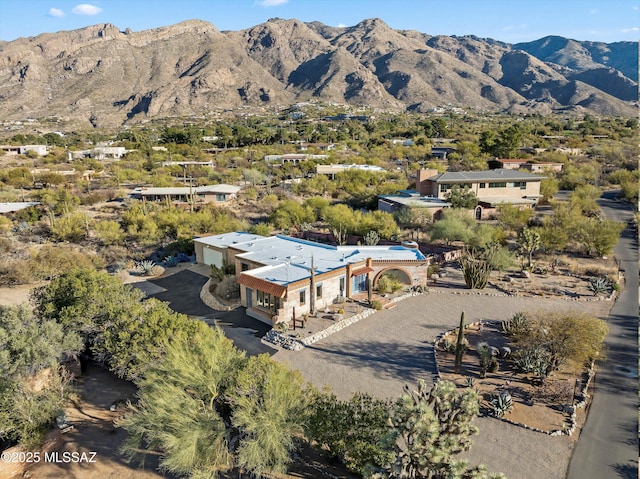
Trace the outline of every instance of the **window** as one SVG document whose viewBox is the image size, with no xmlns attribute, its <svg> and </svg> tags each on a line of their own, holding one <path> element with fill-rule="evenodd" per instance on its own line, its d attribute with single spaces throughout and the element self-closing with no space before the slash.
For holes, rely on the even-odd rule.
<svg viewBox="0 0 640 479">
<path fill-rule="evenodd" d="M 241 271 L 245 271 L 249 270 L 249 265 L 247 263 L 241 262 Z"/>
<path fill-rule="evenodd" d="M 257 306 L 263 309 L 265 309 L 275 314 L 280 308 L 281 299 L 277 297 L 268 293 L 261 291 L 257 291 Z"/>
<path fill-rule="evenodd" d="M 306 290 L 301 290 L 299 293 L 299 301 L 301 305 L 304 305 L 306 302 Z"/>
<path fill-rule="evenodd" d="M 217 202 L 222 202 L 226 201 L 226 195 L 224 194 L 217 194 L 216 193 L 215 198 Z"/>
<path fill-rule="evenodd" d="M 490 182 L 489 184 L 489 188 L 506 188 L 506 182 Z"/>
<path fill-rule="evenodd" d="M 484 188 L 486 187 L 486 183 L 482 182 L 480 183 L 479 184 L 479 188 Z"/>
<path fill-rule="evenodd" d="M 316 298 L 322 298 L 322 284 L 320 284 L 316 286 Z"/>
<path fill-rule="evenodd" d="M 449 190 L 450 186 L 451 185 L 441 184 L 440 187 L 440 192 L 447 192 Z"/>
</svg>

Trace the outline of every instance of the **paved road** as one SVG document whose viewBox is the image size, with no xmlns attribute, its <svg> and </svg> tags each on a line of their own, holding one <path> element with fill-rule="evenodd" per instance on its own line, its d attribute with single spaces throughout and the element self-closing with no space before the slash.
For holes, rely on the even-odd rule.
<svg viewBox="0 0 640 479">
<path fill-rule="evenodd" d="M 612 309 L 608 320 L 610 331 L 606 341 L 606 360 L 600 364 L 595 380 L 595 391 L 586 422 L 571 459 L 567 477 L 573 479 L 638 478 L 638 341 L 638 239 L 632 227 L 628 226 L 615 250 L 615 255 L 625 272 L 625 287 Z M 613 201 L 614 193 L 606 193 L 599 202 L 607 218 L 624 221 L 631 217 L 632 206 Z"/>
<path fill-rule="evenodd" d="M 233 340 L 236 347 L 245 351 L 250 355 L 256 355 L 264 353 L 273 354 L 277 351 L 256 339 L 262 337 L 271 328 L 266 324 L 247 316 L 243 307 L 239 308 L 233 311 L 217 311 L 204 304 L 199 296 L 201 289 L 209 278 L 189 270 L 184 270 L 167 277 L 149 281 L 159 289 L 150 291 L 149 296 L 168 303 L 173 310 L 205 321 L 210 324 L 216 324 L 222 328 L 226 336 Z"/>
</svg>

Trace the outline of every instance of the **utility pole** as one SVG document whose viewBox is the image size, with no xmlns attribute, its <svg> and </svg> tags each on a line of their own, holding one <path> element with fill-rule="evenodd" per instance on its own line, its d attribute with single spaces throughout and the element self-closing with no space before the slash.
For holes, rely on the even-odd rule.
<svg viewBox="0 0 640 479">
<path fill-rule="evenodd" d="M 311 256 L 311 268 L 310 273 L 311 271 L 310 282 L 310 311 L 311 315 L 315 315 L 317 311 L 316 310 L 316 300 L 315 279 L 314 257 Z"/>
</svg>

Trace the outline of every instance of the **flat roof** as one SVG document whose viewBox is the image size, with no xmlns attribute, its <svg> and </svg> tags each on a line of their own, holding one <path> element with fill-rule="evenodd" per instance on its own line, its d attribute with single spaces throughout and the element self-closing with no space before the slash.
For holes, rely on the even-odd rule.
<svg viewBox="0 0 640 479">
<path fill-rule="evenodd" d="M 446 172 L 429 177 L 428 180 L 438 183 L 459 183 L 485 181 L 539 181 L 546 177 L 522 172 L 516 170 L 504 169 L 494 169 L 496 170 L 478 171 L 454 172 Z"/>
<path fill-rule="evenodd" d="M 39 204 L 39 202 L 0 202 L 0 213 L 7 213 L 14 212 Z"/>
<path fill-rule="evenodd" d="M 137 194 L 145 196 L 150 195 L 186 195 L 191 194 L 214 193 L 234 194 L 241 190 L 241 187 L 224 184 L 217 185 L 210 185 L 195 187 L 138 187 L 133 190 L 132 194 Z"/>
<path fill-rule="evenodd" d="M 264 236 L 253 234 L 246 232 L 232 232 L 216 235 L 207 236 L 205 237 L 195 238 L 194 241 L 206 245 L 217 247 L 222 247 L 222 248 L 234 245 L 240 243 L 255 241 L 259 239 L 265 238 Z"/>
<path fill-rule="evenodd" d="M 282 235 L 264 237 L 239 232 L 200 238 L 193 240 L 206 244 L 232 247 L 244 252 L 237 255 L 238 258 L 265 265 L 242 273 L 251 276 L 284 286 L 311 277 L 311 262 L 317 275 L 340 269 L 351 263 L 358 263 L 370 258 L 374 260 L 417 260 L 422 261 L 427 259 L 419 250 L 398 245 L 380 246 L 333 246 Z M 245 241 L 235 243 L 234 239 Z"/>
<path fill-rule="evenodd" d="M 432 197 L 427 197 L 400 195 L 380 195 L 379 198 L 388 201 L 403 205 L 408 207 L 425 208 L 443 208 L 452 206 L 447 201 Z"/>
</svg>

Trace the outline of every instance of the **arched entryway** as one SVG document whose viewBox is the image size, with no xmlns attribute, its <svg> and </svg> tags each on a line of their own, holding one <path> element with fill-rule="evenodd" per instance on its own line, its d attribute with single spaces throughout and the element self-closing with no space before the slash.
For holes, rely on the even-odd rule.
<svg viewBox="0 0 640 479">
<path fill-rule="evenodd" d="M 375 276 L 373 284 L 374 287 L 377 286 L 378 281 L 383 275 L 387 274 L 395 276 L 400 283 L 408 285 L 413 285 L 413 280 L 411 274 L 405 270 L 400 268 L 388 268 L 381 271 Z"/>
<path fill-rule="evenodd" d="M 476 206 L 475 211 L 475 219 L 477 220 L 481 220 L 482 218 L 482 207 L 480 206 Z"/>
</svg>

